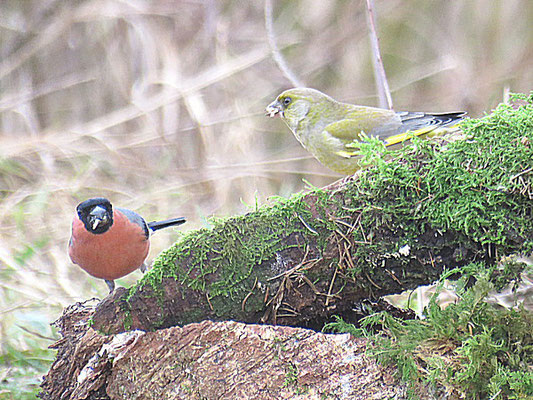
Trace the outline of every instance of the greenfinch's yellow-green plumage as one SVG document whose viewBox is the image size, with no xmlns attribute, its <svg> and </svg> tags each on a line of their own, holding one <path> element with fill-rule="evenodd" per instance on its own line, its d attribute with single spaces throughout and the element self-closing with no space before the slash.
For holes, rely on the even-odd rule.
<svg viewBox="0 0 533 400">
<path fill-rule="evenodd" d="M 439 114 L 428 114 L 421 112 L 396 112 L 391 110 L 341 103 L 315 89 L 305 88 L 294 88 L 282 92 L 266 109 L 268 115 L 272 117 L 279 114 L 301 144 L 306 149 L 326 167 L 343 174 L 352 174 L 359 169 L 357 148 L 356 144 L 368 136 L 378 137 L 387 146 L 398 145 L 412 136 L 431 136 L 452 130 L 466 113 L 458 112 Z"/>
</svg>

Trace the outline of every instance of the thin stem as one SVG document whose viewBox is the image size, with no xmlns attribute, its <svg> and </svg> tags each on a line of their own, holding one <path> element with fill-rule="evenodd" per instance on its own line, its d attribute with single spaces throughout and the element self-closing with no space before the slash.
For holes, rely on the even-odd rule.
<svg viewBox="0 0 533 400">
<path fill-rule="evenodd" d="M 282 55 L 276 43 L 275 38 L 273 27 L 273 23 L 272 0 L 265 0 L 264 10 L 265 20 L 265 25 L 267 33 L 268 42 L 275 62 L 281 71 L 284 76 L 289 80 L 294 87 L 303 87 L 304 85 L 291 70 Z"/>
<path fill-rule="evenodd" d="M 367 21 L 369 28 L 371 46 L 373 57 L 373 64 L 374 72 L 379 99 L 380 107 L 384 108 L 393 109 L 392 99 L 380 51 L 374 14 L 374 4 L 373 0 L 366 0 L 367 6 Z"/>
</svg>

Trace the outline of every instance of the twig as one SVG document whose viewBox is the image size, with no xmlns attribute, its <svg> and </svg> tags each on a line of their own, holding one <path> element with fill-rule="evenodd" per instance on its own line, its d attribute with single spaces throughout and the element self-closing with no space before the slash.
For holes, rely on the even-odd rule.
<svg viewBox="0 0 533 400">
<path fill-rule="evenodd" d="M 296 214 L 304 226 L 312 233 L 316 235 L 318 235 L 318 232 L 317 232 L 309 226 L 301 216 L 297 213 Z"/>
<path fill-rule="evenodd" d="M 385 270 L 393 280 L 401 286 L 403 286 L 400 280 L 395 276 L 394 272 L 391 271 L 387 269 L 385 269 Z"/>
<path fill-rule="evenodd" d="M 512 176 L 509 180 L 512 181 L 517 178 L 532 171 L 533 171 L 533 167 L 531 167 L 529 168 L 524 170 L 519 173 Z"/>
<path fill-rule="evenodd" d="M 311 289 L 316 295 L 322 294 L 310 280 L 304 274 L 300 274 L 299 279 L 303 280 Z"/>
<path fill-rule="evenodd" d="M 207 291 L 206 294 L 206 299 L 209 306 L 212 312 L 213 310 L 214 312 L 214 309 L 211 302 L 209 297 L 209 293 Z"/>
<path fill-rule="evenodd" d="M 35 332 L 21 325 L 17 324 L 16 325 L 17 327 L 26 332 L 39 338 L 48 340 L 52 341 L 56 341 L 56 338 L 45 336 L 37 332 Z"/>
<path fill-rule="evenodd" d="M 274 37 L 272 9 L 272 0 L 265 0 L 264 10 L 265 20 L 265 25 L 267 33 L 267 37 L 268 41 L 272 54 L 274 60 L 284 76 L 290 81 L 293 86 L 298 87 L 303 87 L 304 85 L 296 76 L 290 69 L 282 55 L 278 47 Z"/>
<path fill-rule="evenodd" d="M 366 277 L 370 283 L 374 286 L 379 289 L 383 289 L 378 285 L 369 277 L 368 273 L 365 272 Z"/>
<path fill-rule="evenodd" d="M 265 304 L 267 304 L 270 292 L 270 288 L 267 286 L 265 293 L 264 299 L 263 302 Z"/>
<path fill-rule="evenodd" d="M 334 284 L 337 274 L 339 266 L 339 264 L 337 264 L 329 286 L 328 292 L 325 304 L 326 307 L 328 307 L 330 298 L 331 298 L 331 293 L 333 289 Z"/>
<path fill-rule="evenodd" d="M 345 255 L 347 256 L 346 258 L 352 269 L 355 270 L 356 268 L 350 253 L 345 246 Z"/>
<path fill-rule="evenodd" d="M 277 322 L 277 312 L 281 305 L 283 301 L 284 296 L 284 292 L 287 287 L 289 291 L 292 284 L 288 276 L 285 276 L 282 281 L 276 293 L 273 298 L 269 300 L 265 307 L 269 307 L 270 304 L 274 302 L 272 307 L 273 315 L 273 322 L 275 326 Z"/>
<path fill-rule="evenodd" d="M 374 14 L 374 4 L 373 0 L 366 0 L 367 6 L 367 21 L 369 29 L 370 39 L 373 58 L 372 57 L 374 72 L 379 99 L 380 107 L 392 110 L 393 108 L 392 100 L 387 80 L 379 47 L 379 42 L 377 34 L 376 24 Z"/>
<path fill-rule="evenodd" d="M 306 264 L 307 262 L 307 257 L 309 252 L 309 248 L 310 247 L 306 246 L 305 252 L 301 262 L 299 263 L 295 266 L 290 269 L 272 277 L 268 278 L 267 281 L 272 281 L 278 278 L 286 275 L 287 276 L 291 274 L 299 268 Z M 313 261 L 315 260 L 311 260 L 309 261 Z"/>
<path fill-rule="evenodd" d="M 245 311 L 245 305 L 250 296 L 252 295 L 256 287 L 258 282 L 258 278 L 256 277 L 254 284 L 252 288 L 248 294 L 247 294 L 243 300 L 241 307 L 241 309 L 244 313 Z"/>
</svg>

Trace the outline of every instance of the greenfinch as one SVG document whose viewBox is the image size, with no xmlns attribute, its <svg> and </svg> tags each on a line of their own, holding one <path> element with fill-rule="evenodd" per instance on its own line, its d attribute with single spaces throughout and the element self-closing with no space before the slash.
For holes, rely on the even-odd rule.
<svg viewBox="0 0 533 400">
<path fill-rule="evenodd" d="M 347 175 L 352 174 L 360 168 L 358 161 L 360 157 L 357 144 L 370 136 L 380 138 L 386 147 L 395 147 L 413 136 L 432 136 L 452 131 L 459 121 L 465 116 L 466 112 L 457 112 L 438 114 L 429 114 L 421 112 L 397 112 L 390 110 L 342 103 L 317 90 L 309 88 L 294 88 L 282 92 L 266 109 L 267 115 L 273 117 L 279 114 L 302 146 L 324 165 L 334 171 Z"/>
</svg>

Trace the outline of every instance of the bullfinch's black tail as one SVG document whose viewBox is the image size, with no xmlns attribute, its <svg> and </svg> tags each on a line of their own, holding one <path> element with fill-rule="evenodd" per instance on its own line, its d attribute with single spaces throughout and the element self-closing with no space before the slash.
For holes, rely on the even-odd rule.
<svg viewBox="0 0 533 400">
<path fill-rule="evenodd" d="M 162 221 L 154 221 L 150 222 L 147 224 L 149 228 L 153 231 L 154 231 L 176 225 L 180 225 L 186 222 L 186 220 L 183 216 L 178 218 L 170 219 Z"/>
</svg>

